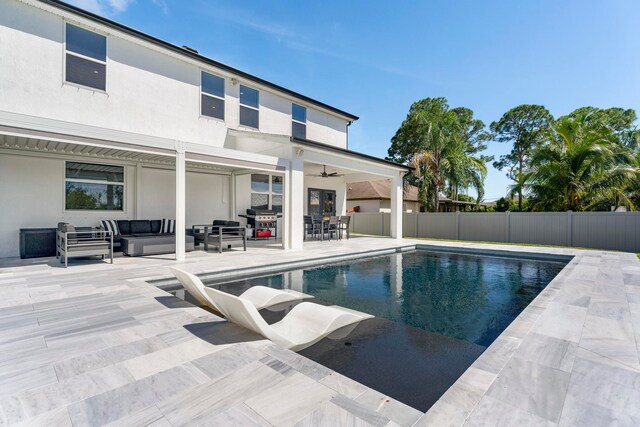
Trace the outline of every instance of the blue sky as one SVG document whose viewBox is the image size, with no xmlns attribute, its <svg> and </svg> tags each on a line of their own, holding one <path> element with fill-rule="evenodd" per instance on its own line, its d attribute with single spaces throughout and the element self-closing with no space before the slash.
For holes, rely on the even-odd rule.
<svg viewBox="0 0 640 427">
<path fill-rule="evenodd" d="M 427 97 L 445 96 L 452 107 L 463 106 L 470 108 L 488 125 L 510 108 L 524 103 L 544 104 L 556 117 L 581 106 L 640 108 L 640 1 L 635 0 L 401 1 L 306 1 L 126 0 L 74 0 L 73 3 L 170 42 L 195 48 L 202 54 L 360 116 L 360 120 L 350 127 L 350 149 L 384 157 L 395 132 L 406 115 L 412 102 Z M 509 183 L 502 173 L 489 166 L 485 199 L 490 200 L 503 196 Z M 508 144 L 489 143 L 487 154 L 498 155 L 509 151 Z"/>
</svg>

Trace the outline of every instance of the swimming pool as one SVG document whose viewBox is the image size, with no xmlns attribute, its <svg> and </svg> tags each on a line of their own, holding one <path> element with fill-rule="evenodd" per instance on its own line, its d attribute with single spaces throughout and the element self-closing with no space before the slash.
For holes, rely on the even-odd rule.
<svg viewBox="0 0 640 427">
<path fill-rule="evenodd" d="M 278 272 L 232 280 L 205 280 L 206 285 L 237 295 L 254 285 L 293 289 L 313 295 L 318 303 L 339 305 L 373 314 L 377 318 L 363 322 L 346 338 L 335 340 L 325 339 L 304 350 L 300 354 L 367 386 L 422 411 L 428 410 L 438 399 L 563 268 L 567 262 L 442 252 L 418 250 L 382 255 Z M 270 323 L 280 319 L 283 314 L 263 311 L 263 315 Z M 174 290 L 177 296 L 189 299 L 183 290 Z"/>
<path fill-rule="evenodd" d="M 223 283 L 210 283 L 224 291 L 239 294 L 251 286 L 262 285 L 278 288 L 290 288 L 313 295 L 322 303 L 340 305 L 410 326 L 484 346 L 488 346 L 564 267 L 566 263 L 509 258 L 457 254 L 418 250 L 414 251 L 361 259 L 310 268 L 300 269 L 262 277 L 255 277 Z"/>
</svg>

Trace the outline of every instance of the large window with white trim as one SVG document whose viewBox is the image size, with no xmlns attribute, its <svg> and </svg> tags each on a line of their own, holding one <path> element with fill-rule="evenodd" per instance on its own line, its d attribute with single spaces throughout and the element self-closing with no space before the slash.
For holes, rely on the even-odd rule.
<svg viewBox="0 0 640 427">
<path fill-rule="evenodd" d="M 242 85 L 240 85 L 240 116 L 239 121 L 241 125 L 257 129 L 259 128 L 259 91 Z"/>
<path fill-rule="evenodd" d="M 72 210 L 124 211 L 124 189 L 125 179 L 123 166 L 96 164 L 67 161 L 65 167 L 65 210 Z"/>
<path fill-rule="evenodd" d="M 251 174 L 251 209 L 258 210 L 268 210 L 281 213 L 283 208 L 283 176 L 264 174 Z"/>
<path fill-rule="evenodd" d="M 292 136 L 296 138 L 306 139 L 307 108 L 306 107 L 293 103 L 292 106 Z"/>
<path fill-rule="evenodd" d="M 65 55 L 65 81 L 99 90 L 106 90 L 106 71 L 107 49 L 107 41 L 105 36 L 90 31 L 71 24 L 66 24 Z"/>
<path fill-rule="evenodd" d="M 201 115 L 224 120 L 225 116 L 225 82 L 224 78 L 203 71 L 201 74 Z"/>
</svg>

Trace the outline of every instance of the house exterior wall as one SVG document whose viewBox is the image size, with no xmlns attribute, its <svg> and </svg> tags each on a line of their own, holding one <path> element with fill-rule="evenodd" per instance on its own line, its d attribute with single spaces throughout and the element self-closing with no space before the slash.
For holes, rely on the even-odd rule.
<svg viewBox="0 0 640 427">
<path fill-rule="evenodd" d="M 260 90 L 260 132 L 287 135 L 291 135 L 291 102 L 307 106 L 307 138 L 346 149 L 347 141 L 347 119 L 304 102 L 229 73 L 161 49 L 146 42 L 134 39 L 115 30 L 71 15 L 63 17 L 15 0 L 0 2 L 0 73 L 3 77 L 0 81 L 0 110 L 116 130 L 222 147 L 225 140 L 227 128 L 242 128 L 239 124 L 239 89 L 241 84 Z M 64 82 L 64 53 L 65 21 L 107 35 L 107 87 L 105 92 L 84 88 Z M 206 71 L 225 78 L 225 121 L 200 116 L 200 71 Z M 232 78 L 236 78 L 240 84 L 232 84 Z"/>
<path fill-rule="evenodd" d="M 197 224 L 209 224 L 215 219 L 227 219 L 229 215 L 229 183 L 230 177 L 211 173 L 187 171 L 186 176 L 186 226 Z M 138 218 L 150 219 L 165 218 L 174 218 L 176 210 L 175 203 L 175 171 L 171 169 L 163 169 L 151 167 L 143 167 L 141 179 L 141 211 Z"/>
<path fill-rule="evenodd" d="M 79 226 L 98 226 L 101 219 L 150 219 L 175 218 L 175 171 L 171 169 L 159 169 L 155 167 L 138 168 L 136 163 L 63 156 L 47 156 L 24 154 L 15 154 L 0 150 L 0 204 L 3 208 L 3 219 L 0 223 L 0 257 L 19 257 L 19 228 L 51 228 L 64 221 Z M 65 160 L 72 160 L 125 166 L 125 202 L 123 211 L 65 211 Z M 186 172 L 187 189 L 186 196 L 186 221 L 187 225 L 209 223 L 215 218 L 227 219 L 229 215 L 229 176 L 191 171 Z M 142 177 L 137 176 L 140 169 Z M 137 186 L 139 179 L 142 186 Z"/>
</svg>

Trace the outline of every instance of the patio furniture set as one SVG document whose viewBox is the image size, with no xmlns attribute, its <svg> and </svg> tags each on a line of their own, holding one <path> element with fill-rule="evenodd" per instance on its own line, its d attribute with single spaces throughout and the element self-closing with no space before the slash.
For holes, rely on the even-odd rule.
<svg viewBox="0 0 640 427">
<path fill-rule="evenodd" d="M 175 252 L 175 220 L 162 219 L 164 220 L 103 220 L 100 227 L 75 227 L 71 224 L 59 222 L 56 233 L 56 257 L 67 267 L 69 258 L 93 256 L 109 257 L 113 264 L 113 252 L 119 250 L 126 256 L 140 256 L 164 254 Z M 215 220 L 211 224 L 203 225 L 194 225 L 187 233 L 185 237 L 185 251 L 193 251 L 196 245 L 204 243 L 204 250 L 208 251 L 210 246 L 218 247 L 219 252 L 237 244 L 241 244 L 246 252 L 247 230 L 239 222 Z"/>
<path fill-rule="evenodd" d="M 305 241 L 309 237 L 313 239 L 325 240 L 325 235 L 330 241 L 333 235 L 336 240 L 341 240 L 344 234 L 348 240 L 350 236 L 349 224 L 350 226 L 350 216 L 328 216 L 306 215 L 304 217 L 304 237 Z"/>
<path fill-rule="evenodd" d="M 67 267 L 69 258 L 93 256 L 109 257 L 113 264 L 113 252 L 119 250 L 126 256 L 141 256 L 171 253 L 175 251 L 175 221 L 167 219 L 158 220 L 103 220 L 100 227 L 76 227 L 68 223 L 59 223 L 56 233 L 56 257 Z M 249 231 L 253 230 L 253 239 L 276 237 L 277 233 L 277 214 L 272 212 L 259 212 L 247 210 L 247 227 L 236 221 L 215 220 L 210 224 L 193 225 L 185 234 L 185 251 L 192 251 L 202 243 L 205 251 L 214 246 L 220 254 L 225 249 L 229 249 L 234 245 L 241 245 L 246 252 Z M 340 239 L 345 235 L 349 239 L 349 216 L 332 216 L 328 217 L 314 216 L 304 216 L 305 239 L 309 238 L 323 240 Z M 271 229 L 276 231 L 271 235 Z"/>
</svg>

